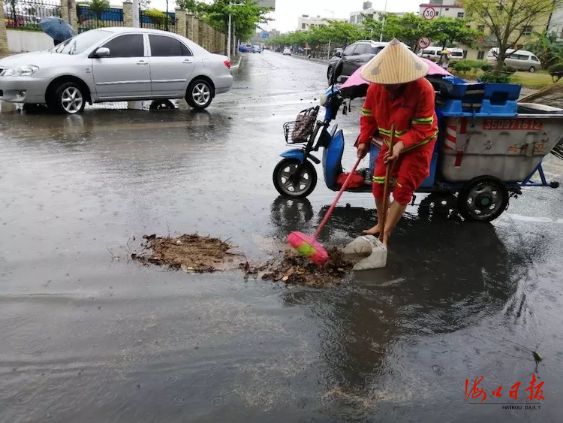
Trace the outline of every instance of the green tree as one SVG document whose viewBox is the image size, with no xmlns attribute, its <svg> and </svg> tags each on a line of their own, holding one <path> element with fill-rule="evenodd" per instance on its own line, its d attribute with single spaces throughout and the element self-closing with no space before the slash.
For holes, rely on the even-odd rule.
<svg viewBox="0 0 563 423">
<path fill-rule="evenodd" d="M 433 40 L 438 42 L 441 47 L 445 48 L 455 43 L 460 43 L 470 45 L 475 41 L 479 34 L 477 31 L 470 28 L 468 23 L 464 19 L 445 17 L 441 17 L 429 21 L 428 34 Z"/>
<path fill-rule="evenodd" d="M 203 1 L 191 0 L 181 0 L 177 1 L 178 6 L 194 13 L 198 18 L 202 19 L 216 29 L 222 32 L 227 32 L 229 16 L 231 16 L 233 28 L 237 37 L 243 39 L 248 39 L 255 33 L 256 27 L 259 23 L 266 23 L 266 14 L 271 10 L 257 5 L 256 0 L 214 0 L 210 5 Z"/>
<path fill-rule="evenodd" d="M 152 8 L 150 9 L 149 9 L 144 12 L 144 16 L 146 16 L 150 18 L 151 22 L 157 25 L 162 25 L 165 21 L 166 15 L 164 12 L 157 9 Z"/>
<path fill-rule="evenodd" d="M 89 8 L 91 11 L 95 13 L 96 17 L 97 20 L 101 19 L 101 16 L 104 11 L 110 8 L 110 5 L 109 0 L 91 0 L 89 4 Z"/>
<path fill-rule="evenodd" d="M 417 47 L 417 41 L 422 37 L 430 36 L 429 30 L 430 22 L 419 15 L 416 15 L 412 13 L 408 13 L 401 16 L 390 14 L 386 16 L 383 26 L 383 35 L 385 40 L 390 40 L 394 38 L 398 39 L 416 51 Z"/>
<path fill-rule="evenodd" d="M 557 43 L 557 34 L 544 32 L 542 33 L 534 33 L 535 39 L 533 42 L 526 44 L 525 48 L 534 52 L 540 60 L 545 69 L 557 63 L 563 62 L 563 43 Z"/>
<path fill-rule="evenodd" d="M 524 34 L 533 24 L 539 20 L 544 19 L 557 7 L 561 5 L 562 0 L 462 0 L 468 20 L 482 25 L 488 29 L 496 42 L 498 49 L 496 72 L 502 71 L 507 54 L 507 50 L 516 46 Z"/>
</svg>

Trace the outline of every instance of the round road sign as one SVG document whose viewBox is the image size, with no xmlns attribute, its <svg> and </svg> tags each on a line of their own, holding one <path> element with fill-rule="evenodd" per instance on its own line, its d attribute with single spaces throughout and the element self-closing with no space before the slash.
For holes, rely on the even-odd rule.
<svg viewBox="0 0 563 423">
<path fill-rule="evenodd" d="M 436 10 L 432 7 L 426 7 L 423 12 L 423 16 L 424 18 L 429 20 L 433 19 L 436 15 Z"/>
<path fill-rule="evenodd" d="M 423 37 L 418 40 L 418 46 L 420 49 L 424 49 L 430 46 L 431 42 L 430 38 L 426 37 Z"/>
</svg>

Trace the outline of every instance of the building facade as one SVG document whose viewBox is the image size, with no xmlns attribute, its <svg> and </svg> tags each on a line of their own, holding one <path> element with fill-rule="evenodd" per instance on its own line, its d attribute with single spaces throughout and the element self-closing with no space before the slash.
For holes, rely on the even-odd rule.
<svg viewBox="0 0 563 423">
<path fill-rule="evenodd" d="M 548 25 L 548 33 L 555 33 L 557 37 L 557 41 L 563 42 L 563 4 L 555 10 L 550 17 Z"/>
<path fill-rule="evenodd" d="M 318 16 L 314 17 L 307 15 L 303 15 L 298 18 L 298 22 L 297 31 L 306 31 L 314 27 L 319 26 L 327 25 L 331 21 L 339 21 L 346 22 L 346 19 L 336 18 L 326 18 Z"/>
</svg>

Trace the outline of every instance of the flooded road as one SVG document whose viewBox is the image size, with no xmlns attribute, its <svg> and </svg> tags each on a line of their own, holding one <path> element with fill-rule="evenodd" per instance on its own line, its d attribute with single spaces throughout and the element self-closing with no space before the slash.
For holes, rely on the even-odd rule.
<svg viewBox="0 0 563 423">
<path fill-rule="evenodd" d="M 289 230 L 313 231 L 335 194 L 320 183 L 307 201 L 279 199 L 270 177 L 284 147 L 282 124 L 315 103 L 325 86 L 326 66 L 269 52 L 245 56 L 231 92 L 217 97 L 208 111 L 196 113 L 182 105 L 179 110 L 152 112 L 95 106 L 78 117 L 1 111 L 0 129 L 0 422 L 368 421 L 560 421 L 563 390 L 563 281 L 560 271 L 563 242 L 562 189 L 527 189 L 494 224 L 472 224 L 429 214 L 424 207 L 412 206 L 396 230 L 386 269 L 353 274 L 339 286 L 323 289 L 281 285 L 243 277 L 239 271 L 202 275 L 141 266 L 128 260 L 143 234 L 201 233 L 228 239 L 244 251 L 250 261 L 259 262 L 282 250 Z M 320 239 L 328 245 L 343 245 L 374 221 L 373 198 L 368 194 L 346 194 Z M 337 118 L 350 148 L 357 136 L 360 101 L 356 100 L 349 115 Z M 532 374 L 539 378 L 545 400 L 534 400 L 535 409 L 525 409 Z M 488 397 L 466 398 L 466 379 L 470 389 L 478 378 Z M 563 181 L 561 163 L 550 157 L 546 166 L 549 176 Z M 346 149 L 344 167 L 352 166 L 354 151 Z M 508 393 L 520 381 L 517 400 Z M 533 352 L 543 359 L 537 364 Z"/>
</svg>

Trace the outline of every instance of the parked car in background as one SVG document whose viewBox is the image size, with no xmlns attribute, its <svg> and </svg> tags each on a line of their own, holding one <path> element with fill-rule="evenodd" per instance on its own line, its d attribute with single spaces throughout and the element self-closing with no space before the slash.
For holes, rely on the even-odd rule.
<svg viewBox="0 0 563 423">
<path fill-rule="evenodd" d="M 259 45 L 253 45 L 253 52 L 256 53 L 261 53 L 262 51 L 262 47 Z"/>
<path fill-rule="evenodd" d="M 292 53 L 291 54 L 291 49 L 289 47 L 285 47 L 283 50 L 283 53 L 281 54 L 286 55 L 291 55 Z"/>
<path fill-rule="evenodd" d="M 459 61 L 464 59 L 464 53 L 463 49 L 459 48 L 447 48 L 448 56 L 450 63 Z"/>
<path fill-rule="evenodd" d="M 37 104 L 47 104 L 51 110 L 70 114 L 81 113 L 86 103 L 113 101 L 168 99 L 183 98 L 192 108 L 203 109 L 210 105 L 215 95 L 229 91 L 233 82 L 228 57 L 210 53 L 194 42 L 173 33 L 158 30 L 120 27 L 107 27 L 84 32 L 60 44 L 51 50 L 14 55 L 0 60 L 0 100 L 11 102 Z"/>
<path fill-rule="evenodd" d="M 541 69 L 542 65 L 540 61 L 532 52 L 524 50 L 516 50 L 508 49 L 505 61 L 505 65 L 512 67 L 518 70 L 522 70 L 532 72 Z M 489 63 L 495 65 L 497 62 L 498 48 L 491 48 L 487 54 L 486 59 Z"/>
<path fill-rule="evenodd" d="M 238 50 L 239 48 L 239 52 L 248 53 L 252 53 L 254 49 L 252 44 L 240 44 Z"/>
<path fill-rule="evenodd" d="M 349 76 L 362 65 L 366 63 L 384 48 L 389 43 L 385 42 L 377 42 L 369 40 L 362 40 L 352 43 L 341 51 L 343 52 L 336 51 L 334 56 L 329 61 L 327 72 L 327 78 L 330 81 L 334 72 L 336 72 L 336 77 L 343 75 L 345 76 Z M 341 58 L 342 60 L 341 66 L 339 65 Z"/>
</svg>

